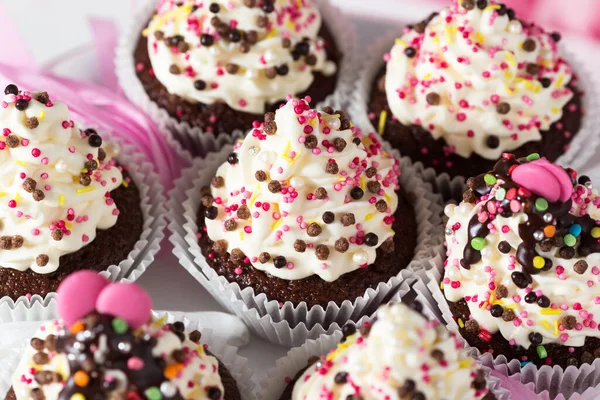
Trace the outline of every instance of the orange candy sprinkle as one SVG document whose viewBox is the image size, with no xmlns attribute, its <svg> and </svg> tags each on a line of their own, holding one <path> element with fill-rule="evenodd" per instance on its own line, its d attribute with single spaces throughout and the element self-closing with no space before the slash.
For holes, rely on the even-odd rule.
<svg viewBox="0 0 600 400">
<path fill-rule="evenodd" d="M 82 387 L 86 387 L 89 383 L 89 378 L 88 374 L 83 371 L 79 371 L 74 374 L 73 379 L 74 377 L 74 382 L 77 386 Z"/>
<path fill-rule="evenodd" d="M 555 226 L 551 225 L 549 225 L 544 228 L 544 235 L 549 238 L 551 238 L 555 236 L 556 230 Z"/>
<path fill-rule="evenodd" d="M 79 321 L 70 327 L 71 334 L 75 334 L 84 330 L 85 328 L 85 326 L 83 322 Z"/>
<path fill-rule="evenodd" d="M 181 372 L 184 368 L 184 365 L 180 363 L 175 363 L 177 364 L 171 364 L 167 366 L 164 370 L 164 374 L 165 378 L 170 379 L 175 379 Z"/>
</svg>

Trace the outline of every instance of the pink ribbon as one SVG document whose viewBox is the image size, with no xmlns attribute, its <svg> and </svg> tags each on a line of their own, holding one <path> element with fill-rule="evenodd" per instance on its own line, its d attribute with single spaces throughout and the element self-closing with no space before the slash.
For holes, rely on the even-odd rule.
<svg viewBox="0 0 600 400">
<path fill-rule="evenodd" d="M 91 83 L 77 81 L 57 76 L 51 73 L 41 73 L 19 67 L 0 64 L 0 76 L 4 77 L 6 83 L 14 83 L 29 90 L 46 90 L 54 98 L 67 104 L 74 120 L 80 123 L 92 124 L 121 138 L 125 142 L 134 146 L 140 151 L 147 155 L 158 173 L 165 188 L 170 188 L 182 167 L 181 161 L 167 143 L 165 134 L 161 132 L 154 122 L 141 111 L 115 92 Z"/>
</svg>

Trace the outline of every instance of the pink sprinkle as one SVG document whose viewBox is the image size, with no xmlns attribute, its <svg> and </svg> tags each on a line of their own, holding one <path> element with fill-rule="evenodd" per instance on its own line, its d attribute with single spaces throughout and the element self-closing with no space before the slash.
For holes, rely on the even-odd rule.
<svg viewBox="0 0 600 400">
<path fill-rule="evenodd" d="M 86 243 L 90 240 L 89 239 L 88 235 L 84 234 L 82 236 L 82 240 L 85 244 Z"/>
<path fill-rule="evenodd" d="M 141 370 L 144 366 L 144 364 L 143 360 L 137 357 L 132 357 L 127 361 L 127 365 L 128 369 L 135 371 Z"/>
<path fill-rule="evenodd" d="M 44 165 L 48 165 L 49 161 L 47 157 L 43 157 L 45 158 L 42 158 L 41 163 Z"/>
<path fill-rule="evenodd" d="M 33 148 L 31 152 L 32 156 L 36 158 L 40 156 L 41 154 L 41 150 L 37 148 Z"/>
<path fill-rule="evenodd" d="M 75 153 L 76 149 L 74 146 L 70 146 L 68 149 L 71 153 Z"/>
<path fill-rule="evenodd" d="M 241 275 L 243 271 L 241 267 L 237 267 L 236 269 L 235 267 L 234 273 L 239 276 L 240 275 Z"/>
<path fill-rule="evenodd" d="M 36 236 L 40 234 L 40 230 L 36 228 L 34 228 L 33 230 L 32 228 L 31 234 L 34 236 Z"/>
</svg>

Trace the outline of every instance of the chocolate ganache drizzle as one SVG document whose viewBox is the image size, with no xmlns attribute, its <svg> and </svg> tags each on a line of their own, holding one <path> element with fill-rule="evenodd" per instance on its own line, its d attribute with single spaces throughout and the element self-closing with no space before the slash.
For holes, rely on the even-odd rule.
<svg viewBox="0 0 600 400">
<path fill-rule="evenodd" d="M 512 178 L 512 174 L 519 166 L 540 160 L 536 153 L 524 158 L 516 159 L 510 154 L 504 154 L 502 158 L 489 173 L 480 175 L 467 181 L 469 188 L 464 195 L 464 201 L 473 204 L 486 200 L 482 209 L 487 211 L 487 219 L 478 214 L 474 215 L 468 223 L 468 243 L 465 247 L 463 257 L 460 263 L 463 268 L 470 269 L 471 265 L 481 261 L 481 249 L 485 244 L 485 238 L 490 232 L 488 217 L 497 214 L 507 219 L 520 212 L 527 214 L 527 220 L 519 225 L 519 235 L 522 241 L 516 250 L 516 259 L 523 267 L 523 272 L 512 272 L 512 279 L 516 286 L 524 288 L 532 282 L 531 275 L 552 269 L 553 264 L 550 259 L 539 254 L 535 247 L 539 245 L 544 252 L 557 248 L 559 257 L 569 259 L 574 257 L 577 252 L 583 257 L 600 251 L 600 244 L 597 237 L 600 231 L 592 231 L 599 226 L 588 214 L 577 216 L 569 213 L 573 203 L 570 197 L 565 201 L 550 201 L 515 182 Z M 577 185 L 577 173 L 569 168 L 565 170 L 569 177 L 573 186 Z M 499 243 L 499 250 L 507 254 L 511 248 L 507 241 Z M 578 180 L 584 185 L 590 179 L 584 176 Z"/>
</svg>

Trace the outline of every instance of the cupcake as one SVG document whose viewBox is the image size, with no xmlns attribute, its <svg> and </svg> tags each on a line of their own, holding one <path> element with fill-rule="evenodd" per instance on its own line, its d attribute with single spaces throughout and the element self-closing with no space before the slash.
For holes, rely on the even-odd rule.
<svg viewBox="0 0 600 400">
<path fill-rule="evenodd" d="M 453 0 L 451 6 L 414 25 L 407 27 L 384 58 L 387 62 L 373 77 L 366 107 L 371 121 L 385 139 L 414 161 L 419 161 L 441 173 L 446 172 L 453 176 L 473 176 L 493 168 L 495 161 L 505 152 L 510 152 L 521 158 L 537 151 L 553 162 L 567 150 L 571 141 L 580 129 L 582 121 L 582 94 L 577 88 L 577 79 L 569 62 L 559 54 L 559 33 L 549 33 L 537 25 L 517 19 L 513 10 L 495 1 Z"/>
<path fill-rule="evenodd" d="M 101 136 L 93 129 L 80 130 L 75 125 L 65 104 L 50 100 L 48 93 L 21 91 L 12 83 L 5 88 L 5 95 L 0 104 L 0 120 L 2 132 L 0 139 L 0 166 L 4 177 L 0 183 L 0 296 L 8 296 L 13 299 L 30 294 L 45 295 L 56 290 L 61 281 L 74 271 L 86 269 L 102 271 L 127 259 L 142 233 L 144 219 L 141 207 L 141 196 L 136 184 L 116 161 L 121 149 L 117 144 L 104 143 Z"/>
<path fill-rule="evenodd" d="M 42 399 L 46 400 L 100 398 L 123 399 L 213 399 L 234 400 L 241 399 L 235 380 L 227 368 L 200 343 L 202 336 L 198 330 L 187 332 L 182 321 L 169 324 L 151 317 L 151 298 L 140 287 L 130 284 L 110 284 L 108 280 L 96 274 L 84 271 L 72 275 L 63 282 L 59 289 L 58 309 L 62 319 L 43 324 L 33 338 L 13 374 L 12 387 L 5 399 Z"/>
<path fill-rule="evenodd" d="M 505 153 L 492 171 L 467 180 L 468 189 L 460 206 L 450 205 L 445 209 L 449 219 L 446 230 L 447 259 L 443 281 L 443 291 L 463 336 L 472 346 L 495 357 L 502 355 L 508 360 L 518 360 L 523 367 L 528 364 L 565 367 L 591 364 L 600 354 L 600 336 L 595 316 L 600 315 L 598 279 L 600 260 L 600 198 L 587 176 L 579 176 L 573 169 L 564 169 L 533 153 L 526 158 L 518 158 Z"/>
<path fill-rule="evenodd" d="M 311 109 L 307 100 L 290 100 L 275 113 L 265 114 L 265 123 L 257 123 L 244 140 L 234 146 L 234 150 L 218 169 L 209 187 L 203 188 L 198 213 L 199 246 L 209 266 L 219 275 L 243 288 L 252 288 L 255 294 L 265 294 L 268 300 L 326 307 L 329 302 L 340 304 L 345 300 L 353 301 L 369 290 L 397 275 L 413 260 L 417 239 L 417 224 L 414 210 L 404 188 L 399 185 L 400 163 L 383 151 L 375 134 L 363 137 L 342 112 L 327 107 L 322 111 Z"/>
<path fill-rule="evenodd" d="M 208 132 L 229 134 L 236 130 L 248 130 L 265 112 L 276 110 L 288 94 L 309 95 L 318 103 L 335 91 L 341 54 L 328 26 L 323 20 L 315 1 L 236 0 L 232 1 L 219 0 L 203 2 L 188 0 L 180 2 L 161 0 L 146 28 L 142 33 L 134 53 L 137 75 L 151 101 L 167 112 L 170 118 Z"/>
<path fill-rule="evenodd" d="M 325 355 L 313 358 L 305 369 L 299 372 L 289 384 L 280 399 L 285 400 L 328 398 L 332 400 L 357 399 L 369 400 L 376 399 L 496 399 L 495 395 L 489 390 L 485 373 L 463 349 L 462 341 L 436 321 L 429 321 L 422 315 L 401 302 L 380 307 L 373 325 L 363 325 L 358 331 L 352 326 L 345 326 L 343 340 L 337 348 Z"/>
</svg>

